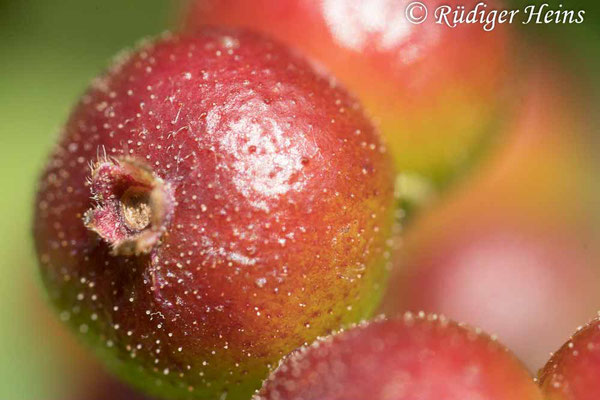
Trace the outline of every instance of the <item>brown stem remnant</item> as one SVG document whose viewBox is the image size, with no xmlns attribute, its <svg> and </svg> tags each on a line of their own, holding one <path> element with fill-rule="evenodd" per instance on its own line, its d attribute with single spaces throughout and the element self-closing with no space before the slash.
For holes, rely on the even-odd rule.
<svg viewBox="0 0 600 400">
<path fill-rule="evenodd" d="M 147 253 L 158 244 L 160 238 L 164 232 L 173 207 L 171 189 L 162 179 L 154 174 L 151 169 L 137 161 L 129 158 L 113 159 L 103 158 L 93 165 L 89 183 L 92 195 L 96 205 L 88 210 L 84 216 L 84 223 L 87 228 L 96 233 L 107 243 L 111 246 L 112 254 L 118 256 L 133 256 Z"/>
</svg>

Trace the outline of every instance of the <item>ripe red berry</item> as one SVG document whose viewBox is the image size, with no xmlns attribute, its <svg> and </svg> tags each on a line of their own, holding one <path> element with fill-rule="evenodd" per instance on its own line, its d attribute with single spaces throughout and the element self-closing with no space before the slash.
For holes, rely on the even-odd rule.
<svg viewBox="0 0 600 400">
<path fill-rule="evenodd" d="M 384 400 L 464 400 L 468 399 L 487 400 L 541 400 L 541 395 L 532 378 L 518 360 L 496 341 L 476 330 L 470 329 L 439 316 L 421 314 L 417 316 L 407 313 L 403 319 L 373 322 L 321 340 L 288 356 L 264 384 L 255 400 L 336 400 L 359 399 Z"/>
<path fill-rule="evenodd" d="M 381 124 L 381 130 L 395 159 L 398 172 L 417 174 L 442 184 L 465 168 L 489 141 L 505 113 L 501 113 L 510 62 L 508 34 L 502 25 L 487 33 L 480 24 L 461 24 L 453 28 L 435 22 L 435 9 L 441 5 L 463 6 L 467 13 L 479 0 L 460 1 L 421 0 L 429 10 L 427 19 L 421 24 L 410 23 L 406 16 L 408 2 L 396 0 L 194 0 L 186 11 L 185 24 L 189 30 L 207 24 L 215 24 L 250 28 L 270 35 L 301 50 L 330 71 L 354 92 Z M 413 13 L 419 17 L 421 10 L 415 9 Z M 495 6 L 490 2 L 488 10 Z"/>
<path fill-rule="evenodd" d="M 600 398 L 600 319 L 595 319 L 580 330 L 554 354 L 539 374 L 539 383 L 545 395 L 547 400 L 596 400 Z"/>
<path fill-rule="evenodd" d="M 96 79 L 72 114 L 40 180 L 35 219 L 35 236 L 43 279 L 63 318 L 85 337 L 120 375 L 151 393 L 173 398 L 247 398 L 281 357 L 309 340 L 369 315 L 377 302 L 388 255 L 386 250 L 393 210 L 393 169 L 384 148 L 358 103 L 330 80 L 314 72 L 308 64 L 277 43 L 247 32 L 207 29 L 193 35 L 168 36 L 120 58 L 105 76 Z"/>
</svg>

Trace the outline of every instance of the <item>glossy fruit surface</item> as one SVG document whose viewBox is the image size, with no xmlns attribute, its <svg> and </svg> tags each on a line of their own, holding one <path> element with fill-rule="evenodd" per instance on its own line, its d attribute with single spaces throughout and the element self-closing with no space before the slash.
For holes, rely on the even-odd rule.
<svg viewBox="0 0 600 400">
<path fill-rule="evenodd" d="M 539 383 L 545 395 L 548 400 L 594 400 L 600 398 L 600 319 L 596 319 L 577 331 L 573 337 L 554 354 L 539 374 Z"/>
<path fill-rule="evenodd" d="M 547 59 L 543 70 L 538 70 L 526 87 L 527 96 L 521 101 L 520 114 L 509 134 L 510 141 L 471 182 L 448 196 L 446 202 L 425 215 L 406 231 L 402 246 L 398 251 L 396 268 L 384 305 L 384 312 L 391 315 L 413 309 L 444 313 L 448 317 L 466 322 L 498 335 L 509 348 L 535 372 L 544 364 L 549 353 L 558 347 L 575 327 L 585 323 L 600 305 L 599 233 L 596 206 L 599 197 L 594 183 L 595 169 L 589 165 L 590 151 L 583 136 L 586 129 L 586 104 L 573 94 L 576 90 L 563 69 L 551 67 Z"/>
<path fill-rule="evenodd" d="M 96 80 L 74 110 L 39 182 L 34 231 L 43 280 L 63 319 L 69 321 L 119 375 L 150 393 L 172 398 L 248 398 L 278 359 L 304 343 L 369 315 L 377 302 L 386 264 L 393 203 L 393 173 L 390 161 L 373 128 L 354 99 L 281 45 L 247 32 L 207 29 L 193 35 L 171 36 L 143 44 L 139 50 L 119 57 L 108 73 Z"/>
<path fill-rule="evenodd" d="M 479 331 L 459 325 L 443 317 L 422 314 L 414 315 L 407 312 L 402 319 L 372 322 L 321 340 L 288 356 L 266 382 L 255 400 L 340 400 L 361 399 L 384 400 L 463 400 L 467 399 L 488 400 L 541 400 L 541 395 L 532 378 L 516 358 L 497 342 Z"/>
<path fill-rule="evenodd" d="M 398 172 L 424 177 L 436 185 L 442 185 L 468 167 L 490 140 L 506 112 L 502 106 L 510 60 L 508 35 L 503 25 L 486 33 L 480 24 L 462 24 L 454 28 L 435 23 L 434 12 L 438 6 L 448 4 L 453 7 L 463 5 L 468 12 L 479 2 L 426 0 L 422 2 L 428 9 L 428 18 L 421 24 L 410 23 L 405 14 L 410 2 L 403 0 L 254 0 L 193 0 L 185 13 L 185 26 L 191 30 L 205 24 L 240 26 L 267 33 L 309 55 L 317 64 L 330 71 L 357 95 L 380 124 L 382 132 L 395 159 Z M 422 11 L 415 9 L 415 15 L 419 16 Z"/>
</svg>

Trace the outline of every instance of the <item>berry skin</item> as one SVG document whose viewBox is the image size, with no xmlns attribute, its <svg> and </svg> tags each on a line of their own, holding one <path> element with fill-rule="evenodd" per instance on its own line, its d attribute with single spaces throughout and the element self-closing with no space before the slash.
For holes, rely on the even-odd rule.
<svg viewBox="0 0 600 400">
<path fill-rule="evenodd" d="M 356 100 L 279 44 L 251 33 L 213 28 L 190 35 L 168 35 L 118 59 L 106 75 L 96 79 L 73 112 L 41 178 L 37 199 L 34 231 L 43 280 L 60 314 L 95 348 L 117 374 L 146 391 L 166 398 L 208 398 L 247 399 L 282 356 L 317 337 L 368 316 L 377 305 L 389 255 L 387 248 L 393 217 L 393 167 L 383 145 Z"/>
<path fill-rule="evenodd" d="M 600 398 L 600 319 L 597 318 L 578 330 L 573 337 L 558 350 L 539 373 L 539 384 L 547 400 L 596 400 Z"/>
<path fill-rule="evenodd" d="M 457 324 L 440 316 L 421 313 L 417 316 L 407 312 L 402 319 L 372 322 L 315 342 L 312 346 L 298 350 L 286 358 L 263 385 L 261 390 L 254 400 L 348 400 L 361 399 L 384 400 L 463 400 L 467 399 L 488 400 L 541 400 L 541 395 L 533 380 L 523 366 L 503 347 L 494 340 L 478 331 Z"/>
<path fill-rule="evenodd" d="M 434 12 L 439 5 L 464 6 L 468 12 L 479 0 L 460 1 L 422 0 L 429 11 L 429 17 L 421 24 L 411 24 L 406 17 L 407 0 L 194 0 L 185 12 L 184 25 L 189 30 L 209 24 L 243 27 L 266 33 L 306 53 L 319 65 L 329 70 L 360 98 L 366 108 L 380 124 L 382 133 L 395 160 L 397 171 L 412 177 L 426 178 L 426 182 L 442 185 L 465 170 L 487 145 L 500 123 L 500 110 L 505 108 L 504 94 L 511 62 L 509 35 L 502 25 L 487 33 L 479 24 L 461 24 L 454 28 L 435 23 Z"/>
</svg>

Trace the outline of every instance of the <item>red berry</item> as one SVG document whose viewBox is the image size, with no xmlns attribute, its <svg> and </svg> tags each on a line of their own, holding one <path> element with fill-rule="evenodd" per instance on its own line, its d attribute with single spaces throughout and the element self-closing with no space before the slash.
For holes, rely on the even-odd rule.
<svg viewBox="0 0 600 400">
<path fill-rule="evenodd" d="M 508 351 L 494 340 L 477 330 L 470 329 L 439 316 L 421 314 L 417 316 L 407 313 L 403 319 L 373 322 L 321 340 L 288 356 L 264 384 L 256 400 L 336 400 L 359 399 L 384 400 L 475 400 L 541 400 L 541 394 L 526 370 Z"/>
<path fill-rule="evenodd" d="M 539 383 L 545 395 L 547 400 L 595 400 L 600 399 L 600 319 L 595 319 L 584 327 L 579 329 L 575 335 L 554 354 L 539 374 Z"/>
<path fill-rule="evenodd" d="M 370 315 L 377 302 L 388 255 L 386 250 L 393 210 L 393 173 L 388 156 L 357 102 L 330 80 L 315 73 L 308 64 L 277 43 L 247 32 L 206 29 L 194 35 L 168 36 L 119 59 L 109 72 L 95 81 L 72 114 L 40 181 L 35 220 L 35 236 L 43 279 L 62 316 L 84 336 L 120 375 L 149 392 L 172 398 L 247 398 L 280 358 L 307 341 Z"/>
<path fill-rule="evenodd" d="M 354 92 L 381 124 L 383 134 L 395 159 L 398 171 L 422 175 L 441 184 L 468 165 L 486 143 L 499 124 L 510 62 L 508 34 L 502 25 L 487 33 L 480 24 L 461 24 L 454 28 L 435 23 L 435 9 L 441 5 L 464 6 L 467 12 L 474 8 L 478 0 L 461 1 L 421 0 L 429 10 L 427 19 L 421 24 L 411 24 L 406 17 L 407 0 L 196 0 L 186 12 L 185 25 L 190 30 L 208 23 L 249 28 L 266 33 L 299 49 L 329 70 Z M 495 7 L 490 2 L 487 11 Z"/>
</svg>

